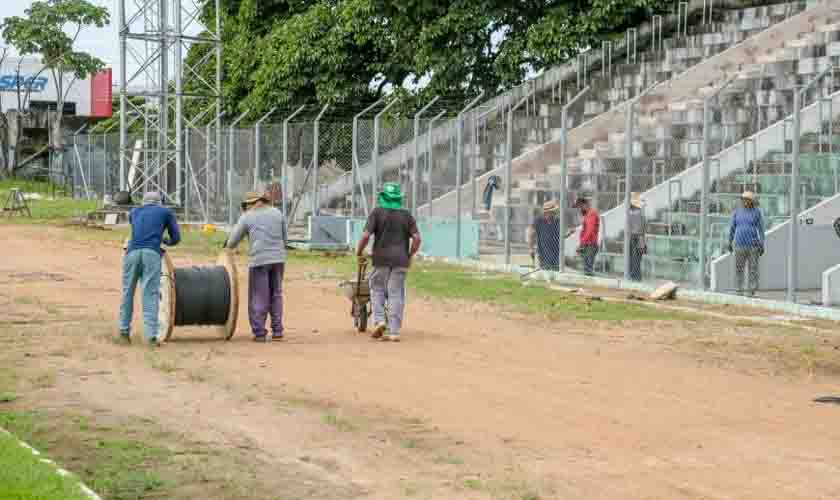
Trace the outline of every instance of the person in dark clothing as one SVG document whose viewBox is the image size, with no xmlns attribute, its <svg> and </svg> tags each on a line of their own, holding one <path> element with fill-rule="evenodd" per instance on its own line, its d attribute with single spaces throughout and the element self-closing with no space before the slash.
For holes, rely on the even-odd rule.
<svg viewBox="0 0 840 500">
<path fill-rule="evenodd" d="M 631 280 L 638 281 L 642 281 L 642 265 L 643 257 L 647 251 L 646 242 L 646 221 L 643 210 L 643 203 L 639 193 L 632 193 L 631 198 L 629 217 L 630 235 L 630 259 L 629 274 Z"/>
<path fill-rule="evenodd" d="M 555 271 L 559 270 L 560 255 L 559 254 L 560 221 L 556 214 L 559 209 L 558 205 L 552 201 L 548 201 L 543 206 L 543 215 L 536 218 L 532 224 L 527 230 L 527 240 L 529 247 L 532 260 L 537 256 L 539 257 L 539 267 L 544 270 L 550 270 Z"/>
<path fill-rule="evenodd" d="M 735 255 L 736 265 L 736 285 L 738 294 L 743 294 L 745 269 L 749 267 L 748 295 L 754 296 L 759 284 L 759 259 L 764 253 L 764 228 L 762 215 L 755 202 L 755 195 L 751 192 L 747 191 L 742 194 L 742 208 L 736 209 L 732 216 L 729 235 L 729 251 Z"/>
<path fill-rule="evenodd" d="M 493 191 L 501 188 L 501 179 L 498 175 L 494 175 L 489 178 L 484 190 L 483 195 L 483 201 L 485 208 L 487 211 L 491 210 L 492 205 Z"/>
<path fill-rule="evenodd" d="M 126 253 L 123 260 L 122 285 L 122 300 L 120 310 L 119 327 L 120 339 L 130 343 L 130 327 L 133 311 L 135 291 L 139 281 L 142 294 L 145 339 L 152 345 L 159 346 L 158 329 L 158 315 L 160 295 L 161 262 L 162 254 L 161 245 L 174 246 L 180 242 L 180 232 L 175 216 L 171 210 L 161 206 L 161 195 L 156 192 L 149 192 L 144 195 L 142 206 L 131 210 L 129 217 L 131 228 L 131 236 L 126 245 Z M 164 232 L 168 232 L 168 238 L 163 236 Z"/>
<path fill-rule="evenodd" d="M 357 247 L 357 254 L 360 264 L 366 261 L 364 252 L 372 235 L 374 239 L 372 255 L 374 270 L 370 277 L 370 284 L 374 323 L 373 338 L 399 342 L 405 303 L 405 279 L 411 260 L 420 248 L 421 241 L 416 222 L 409 212 L 402 209 L 402 196 L 399 185 L 395 183 L 386 183 L 378 197 L 379 206 L 370 213 L 365 229 Z M 385 312 L 386 304 L 388 311 L 388 325 L 385 324 Z"/>
</svg>

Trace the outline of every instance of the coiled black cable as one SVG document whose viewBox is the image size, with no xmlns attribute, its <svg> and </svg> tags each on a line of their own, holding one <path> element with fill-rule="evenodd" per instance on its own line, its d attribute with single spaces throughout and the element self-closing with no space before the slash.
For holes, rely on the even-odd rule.
<svg viewBox="0 0 840 500">
<path fill-rule="evenodd" d="M 231 298 L 231 284 L 226 268 L 222 266 L 212 266 L 210 267 L 199 267 L 179 268 L 175 269 L 175 292 L 176 296 L 175 319 L 175 326 L 198 325 L 196 326 L 223 325 L 227 323 L 230 310 Z"/>
</svg>

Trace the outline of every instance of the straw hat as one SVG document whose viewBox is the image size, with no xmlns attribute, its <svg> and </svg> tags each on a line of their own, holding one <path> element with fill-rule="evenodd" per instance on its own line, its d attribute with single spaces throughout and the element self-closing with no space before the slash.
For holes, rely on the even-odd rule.
<svg viewBox="0 0 840 500">
<path fill-rule="evenodd" d="M 643 201 L 639 192 L 632 192 L 631 195 L 630 203 L 632 207 L 638 208 L 642 208 L 643 205 Z"/>
<path fill-rule="evenodd" d="M 250 205 L 255 203 L 258 201 L 262 201 L 267 202 L 269 201 L 265 195 L 255 192 L 247 192 L 243 195 L 242 204 L 245 205 Z"/>
<path fill-rule="evenodd" d="M 559 206 L 555 201 L 551 200 L 546 202 L 543 205 L 543 212 L 546 213 L 550 213 L 555 212 L 559 210 Z"/>
<path fill-rule="evenodd" d="M 753 192 L 749 191 L 746 191 L 742 193 L 741 198 L 747 200 L 753 201 L 755 200 L 755 196 Z"/>
</svg>

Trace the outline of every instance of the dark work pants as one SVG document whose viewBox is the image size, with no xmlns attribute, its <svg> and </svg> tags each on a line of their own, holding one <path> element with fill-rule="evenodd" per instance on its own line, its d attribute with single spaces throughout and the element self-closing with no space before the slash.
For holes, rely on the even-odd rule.
<svg viewBox="0 0 840 500">
<path fill-rule="evenodd" d="M 257 337 L 265 336 L 267 332 L 265 325 L 268 314 L 271 313 L 271 327 L 273 336 L 281 336 L 283 332 L 283 305 L 282 286 L 284 271 L 284 263 L 277 263 L 249 268 L 249 320 L 253 334 Z"/>
</svg>

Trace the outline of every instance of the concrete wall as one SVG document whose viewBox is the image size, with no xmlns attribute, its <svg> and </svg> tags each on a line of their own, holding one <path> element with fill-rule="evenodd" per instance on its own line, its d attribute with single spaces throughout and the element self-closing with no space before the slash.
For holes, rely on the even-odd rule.
<svg viewBox="0 0 840 500">
<path fill-rule="evenodd" d="M 423 256 L 439 258 L 456 258 L 455 239 L 457 234 L 455 221 L 450 219 L 446 220 L 418 220 L 418 228 L 422 241 L 420 252 Z M 479 255 L 479 223 L 465 218 L 461 225 L 461 258 L 466 259 L 477 259 Z M 360 238 L 367 220 L 356 218 L 347 220 L 347 234 L 351 245 L 355 246 Z"/>
<path fill-rule="evenodd" d="M 840 242 L 833 228 L 833 222 L 840 214 L 840 195 L 837 195 L 802 213 L 796 220 L 799 227 L 799 281 L 796 289 L 820 289 L 823 284 L 823 273 L 840 263 Z M 772 228 L 765 236 L 765 253 L 760 262 L 760 273 L 759 290 L 781 290 L 787 288 L 788 257 L 787 259 L 791 220 Z M 711 266 L 711 290 L 721 292 L 735 289 L 735 260 L 733 254 L 726 254 L 712 261 Z"/>
</svg>

